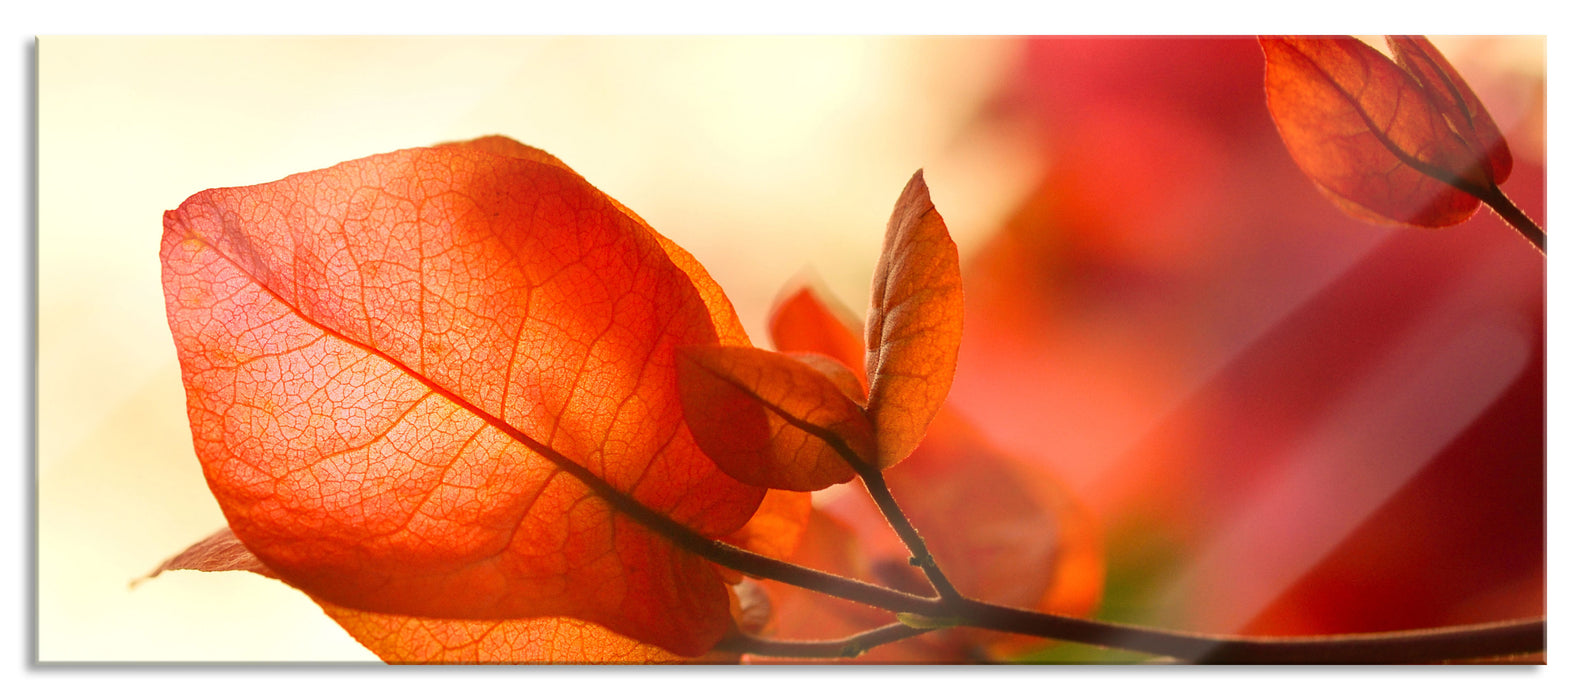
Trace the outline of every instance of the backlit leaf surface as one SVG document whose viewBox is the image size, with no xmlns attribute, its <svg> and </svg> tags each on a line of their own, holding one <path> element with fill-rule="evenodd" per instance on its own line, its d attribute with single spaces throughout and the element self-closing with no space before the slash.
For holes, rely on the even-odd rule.
<svg viewBox="0 0 1582 700">
<path fill-rule="evenodd" d="M 238 538 L 284 580 L 332 604 L 374 612 L 444 618 L 578 617 L 682 655 L 701 654 L 730 628 L 725 586 L 712 566 L 618 514 L 633 501 L 712 538 L 736 532 L 756 510 L 764 492 L 724 475 L 701 453 L 684 424 L 674 381 L 673 348 L 744 340 L 722 295 L 689 257 L 552 157 L 518 157 L 515 146 L 491 140 L 482 148 L 453 145 L 383 154 L 257 186 L 205 191 L 166 215 L 162 248 L 167 312 L 183 370 L 195 446 L 211 487 Z"/>
<path fill-rule="evenodd" d="M 811 510 L 811 494 L 807 492 L 768 489 L 758 510 L 747 524 L 721 541 L 776 559 L 785 559 L 797 545 L 808 523 Z"/>
<path fill-rule="evenodd" d="M 1447 183 L 1462 179 L 1485 185 L 1493 169 L 1481 147 L 1473 147 L 1454 132 L 1431 94 L 1447 99 L 1465 85 L 1430 91 L 1419 84 L 1413 75 L 1434 68 L 1433 61 L 1415 53 L 1404 58 L 1411 72 L 1353 37 L 1261 37 L 1266 62 L 1265 85 L 1269 110 L 1296 164 L 1345 210 L 1372 220 L 1441 228 L 1467 220 L 1479 207 L 1479 199 Z"/>
<path fill-rule="evenodd" d="M 1507 181 L 1513 166 L 1511 153 L 1503 135 L 1482 102 L 1440 52 L 1424 36 L 1390 36 L 1385 39 L 1397 63 L 1415 79 L 1450 126 L 1455 137 L 1464 143 L 1474 156 L 1481 156 L 1479 163 L 1483 176 L 1490 182 L 1498 184 Z"/>
<path fill-rule="evenodd" d="M 866 367 L 870 390 L 868 408 L 878 435 L 879 467 L 888 467 L 900 461 L 916 447 L 949 391 L 953 379 L 962 332 L 964 302 L 957 249 L 932 202 L 920 169 L 905 187 L 892 212 L 874 277 L 866 333 Z"/>
<path fill-rule="evenodd" d="M 745 347 L 706 346 L 681 350 L 677 361 L 684 411 L 690 427 L 705 451 L 724 471 L 749 484 L 796 491 L 814 491 L 855 477 L 850 458 L 869 464 L 874 460 L 875 441 L 873 427 L 866 414 L 824 371 L 789 355 Z M 844 369 L 829 359 L 826 372 Z"/>
</svg>

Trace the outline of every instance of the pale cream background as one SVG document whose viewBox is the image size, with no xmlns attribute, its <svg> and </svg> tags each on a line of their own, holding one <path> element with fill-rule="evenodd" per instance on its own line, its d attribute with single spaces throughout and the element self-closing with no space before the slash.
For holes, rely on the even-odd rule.
<svg viewBox="0 0 1582 700">
<path fill-rule="evenodd" d="M 759 343 L 767 307 L 790 278 L 812 275 L 855 310 L 863 308 L 871 268 L 892 202 L 915 168 L 926 167 L 934 198 L 967 255 L 1022 193 L 1034 173 L 1018 125 L 968 122 L 1015 57 L 1015 43 L 996 39 L 741 38 L 172 38 L 42 37 L 38 43 L 37 652 L 40 661 L 337 661 L 374 659 L 292 588 L 248 574 L 172 573 L 129 589 L 129 582 L 223 524 L 192 453 L 179 374 L 163 311 L 158 255 L 162 213 L 205 188 L 259 183 L 375 153 L 498 132 L 550 151 L 698 256 L 724 286 Z"/>
</svg>

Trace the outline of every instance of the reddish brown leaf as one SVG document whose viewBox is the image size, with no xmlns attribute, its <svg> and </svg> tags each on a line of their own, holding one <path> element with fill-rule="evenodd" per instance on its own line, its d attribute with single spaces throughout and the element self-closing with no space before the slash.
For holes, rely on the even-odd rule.
<svg viewBox="0 0 1582 700">
<path fill-rule="evenodd" d="M 1386 41 L 1396 60 L 1425 90 L 1427 96 L 1450 126 L 1453 134 L 1475 155 L 1487 182 L 1497 184 L 1506 182 L 1513 166 L 1511 153 L 1503 135 L 1482 103 L 1458 72 L 1424 36 L 1389 36 Z"/>
<path fill-rule="evenodd" d="M 619 514 L 638 503 L 711 538 L 730 534 L 748 521 L 764 494 L 716 470 L 685 430 L 674 380 L 673 348 L 734 340 L 711 283 L 676 248 L 557 161 L 501 155 L 497 149 L 450 146 L 383 154 L 253 187 L 206 190 L 166 215 L 162 252 L 167 310 L 183 371 L 196 449 L 212 489 L 238 538 L 285 581 L 331 603 L 370 612 L 462 619 L 505 619 L 555 615 L 581 618 L 682 655 L 701 655 L 731 626 L 725 588 L 715 568 Z"/>
<path fill-rule="evenodd" d="M 882 254 L 875 270 L 866 334 L 866 367 L 871 391 L 867 408 L 877 432 L 879 467 L 889 467 L 907 456 L 922 439 L 932 418 L 943 404 L 953 378 L 962 331 L 964 305 L 957 249 L 932 202 L 920 169 L 908 183 L 896 204 L 887 228 Z"/>
<path fill-rule="evenodd" d="M 875 451 L 873 426 L 860 407 L 820 369 L 787 355 L 748 347 L 699 346 L 680 350 L 677 365 L 683 409 L 691 430 L 704 450 L 724 471 L 749 484 L 795 491 L 813 491 L 854 478 L 853 461 L 872 465 Z"/>
<path fill-rule="evenodd" d="M 1480 200 L 1448 183 L 1484 181 L 1484 172 L 1494 172 L 1481 147 L 1472 148 L 1455 134 L 1425 88 L 1411 74 L 1375 50 L 1353 37 L 1262 37 L 1266 63 L 1265 86 L 1269 110 L 1296 164 L 1325 192 L 1349 212 L 1371 220 L 1434 227 L 1449 226 L 1466 220 L 1479 208 Z M 1420 59 L 1407 58 L 1414 72 L 1427 69 Z"/>
<path fill-rule="evenodd" d="M 829 355 L 813 352 L 788 352 L 784 354 L 810 367 L 820 373 L 854 404 L 860 406 L 866 401 L 865 386 L 861 377 L 854 372 L 849 366 Z"/>
<path fill-rule="evenodd" d="M 771 310 L 769 327 L 774 347 L 783 352 L 820 353 L 835 359 L 856 373 L 862 383 L 864 402 L 866 401 L 866 380 L 863 376 L 866 351 L 854 320 L 839 317 L 820 301 L 809 287 L 799 287 L 795 292 L 784 298 Z"/>
<path fill-rule="evenodd" d="M 210 572 L 233 571 L 247 571 L 271 578 L 280 578 L 239 541 L 229 527 L 225 527 L 163 562 L 143 578 L 153 578 L 166 571 L 187 570 Z"/>
</svg>

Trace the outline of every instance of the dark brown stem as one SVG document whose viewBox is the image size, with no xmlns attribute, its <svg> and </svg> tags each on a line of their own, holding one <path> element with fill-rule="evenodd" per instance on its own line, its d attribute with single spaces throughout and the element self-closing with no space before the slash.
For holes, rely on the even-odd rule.
<svg viewBox="0 0 1582 700">
<path fill-rule="evenodd" d="M 926 598 L 785 562 L 709 539 L 651 510 L 598 479 L 584 481 L 615 505 L 618 510 L 681 547 L 713 562 L 759 578 L 770 579 L 896 613 L 908 613 L 970 627 L 1009 632 L 1159 655 L 1196 663 L 1256 664 L 1261 663 L 1409 663 L 1503 656 L 1545 650 L 1545 622 L 1543 618 L 1475 626 L 1391 633 L 1297 638 L 1258 638 L 1184 633 L 1040 613 L 961 598 Z M 900 634 L 897 629 L 883 634 Z"/>
<path fill-rule="evenodd" d="M 705 537 L 653 510 L 590 474 L 584 478 L 581 471 L 570 471 L 591 489 L 613 505 L 617 511 L 667 539 L 679 547 L 715 563 L 754 577 L 773 580 L 886 610 L 927 614 L 934 610 L 936 599 L 926 598 L 857 580 L 839 576 L 768 557 Z"/>
<path fill-rule="evenodd" d="M 853 464 L 865 487 L 893 530 L 907 547 L 912 556 L 911 563 L 922 569 L 941 599 L 948 601 L 960 600 L 961 596 L 940 569 L 927 548 L 921 536 L 908 520 L 886 485 L 879 469 L 865 464 Z"/>
<path fill-rule="evenodd" d="M 1305 637 L 1253 637 L 1180 633 L 1135 626 L 1043 614 L 964 599 L 954 612 L 963 625 L 1165 656 L 1192 663 L 1237 664 L 1404 664 L 1508 656 L 1542 650 L 1546 644 L 1546 620 L 1540 618 L 1467 626 L 1395 632 Z"/>
<path fill-rule="evenodd" d="M 1492 186 L 1485 191 L 1470 192 L 1485 203 L 1509 225 L 1524 236 L 1539 252 L 1546 255 L 1546 245 L 1547 237 L 1544 230 L 1518 207 L 1498 187 Z"/>
</svg>

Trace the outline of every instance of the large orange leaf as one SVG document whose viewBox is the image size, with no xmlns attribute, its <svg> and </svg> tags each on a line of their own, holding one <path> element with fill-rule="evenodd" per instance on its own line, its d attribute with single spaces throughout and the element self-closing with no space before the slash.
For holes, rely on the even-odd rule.
<svg viewBox="0 0 1582 700">
<path fill-rule="evenodd" d="M 866 333 L 866 367 L 870 390 L 867 408 L 877 431 L 879 467 L 889 467 L 907 456 L 922 439 L 932 418 L 944 402 L 953 380 L 962 331 L 964 301 L 957 249 L 932 202 L 920 169 L 910 180 L 894 207 L 874 277 Z"/>
<path fill-rule="evenodd" d="M 658 242 L 673 264 L 687 274 L 708 308 L 721 345 L 750 345 L 750 340 L 724 291 L 691 254 L 658 232 L 637 214 L 614 199 L 600 192 L 609 204 L 625 215 Z M 482 151 L 500 155 L 526 159 L 561 168 L 579 179 L 575 172 L 553 155 L 503 136 L 491 135 L 463 142 L 449 142 L 438 146 Z"/>
<path fill-rule="evenodd" d="M 1265 86 L 1269 110 L 1296 164 L 1346 210 L 1364 218 L 1429 227 L 1449 226 L 1467 220 L 1478 208 L 1481 201 L 1451 183 L 1488 187 L 1499 172 L 1485 150 L 1493 124 L 1457 75 L 1440 73 L 1450 67 L 1422 41 L 1404 43 L 1403 67 L 1353 37 L 1262 37 L 1266 63 Z M 1458 101 L 1465 107 L 1448 116 L 1440 107 Z M 1428 89 L 1417 80 L 1431 74 L 1436 77 Z M 1509 173 L 1507 150 L 1502 172 Z"/>
<path fill-rule="evenodd" d="M 706 453 L 726 472 L 747 483 L 777 489 L 812 492 L 856 477 L 852 463 L 873 464 L 875 452 L 874 426 L 863 411 L 824 371 L 845 370 L 834 361 L 822 369 L 792 356 L 749 347 L 702 346 L 679 351 L 678 368 L 684 412 L 691 430 Z M 827 358 L 813 355 L 814 362 Z"/>
<path fill-rule="evenodd" d="M 743 341 L 717 290 L 692 259 L 552 157 L 521 156 L 496 140 L 478 148 L 455 145 L 382 154 L 258 186 L 205 191 L 166 215 L 162 251 L 167 311 L 183 370 L 195 447 L 215 496 L 237 536 L 282 579 L 332 604 L 378 613 L 464 619 L 569 616 L 600 623 L 623 635 L 690 657 L 706 651 L 731 625 L 725 587 L 714 567 L 620 514 L 647 508 L 711 538 L 728 535 L 748 521 L 764 493 L 717 470 L 684 426 L 674 378 L 674 347 Z"/>
</svg>

